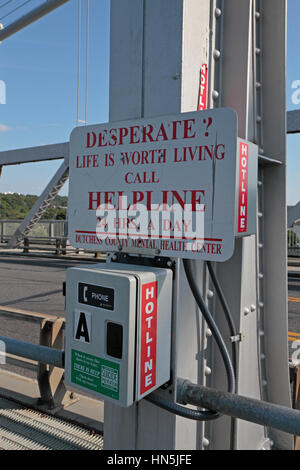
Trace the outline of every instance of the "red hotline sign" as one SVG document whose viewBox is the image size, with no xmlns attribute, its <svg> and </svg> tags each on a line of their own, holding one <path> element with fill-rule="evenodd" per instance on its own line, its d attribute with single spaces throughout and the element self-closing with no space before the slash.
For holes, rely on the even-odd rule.
<svg viewBox="0 0 300 470">
<path fill-rule="evenodd" d="M 150 390 L 156 385 L 156 367 L 157 333 L 157 281 L 142 285 L 141 319 L 141 350 L 140 373 L 140 393 L 141 395 Z"/>
<path fill-rule="evenodd" d="M 248 144 L 242 143 L 241 141 L 240 146 L 239 179 L 239 189 L 238 212 L 238 233 L 242 233 L 247 231 L 248 201 L 248 162 L 249 148 Z"/>
<path fill-rule="evenodd" d="M 201 68 L 200 81 L 200 91 L 199 96 L 198 111 L 202 111 L 207 109 L 207 103 L 208 83 L 208 68 L 207 64 L 203 64 Z"/>
</svg>

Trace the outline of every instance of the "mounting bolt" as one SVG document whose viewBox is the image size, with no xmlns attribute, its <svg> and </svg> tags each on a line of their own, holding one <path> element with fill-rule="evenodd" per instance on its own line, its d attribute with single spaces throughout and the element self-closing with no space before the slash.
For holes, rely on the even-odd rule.
<svg viewBox="0 0 300 470">
<path fill-rule="evenodd" d="M 245 307 L 244 310 L 244 315 L 246 315 L 250 314 L 250 309 L 247 307 Z"/>
<path fill-rule="evenodd" d="M 117 255 L 115 254 L 113 255 L 112 255 L 111 259 L 112 261 L 116 261 L 117 259 Z"/>
<path fill-rule="evenodd" d="M 260 48 L 256 48 L 255 51 L 256 55 L 260 55 L 261 53 L 261 49 Z"/>
<path fill-rule="evenodd" d="M 259 11 L 256 11 L 255 13 L 255 17 L 257 20 L 260 19 L 261 15 Z"/>
<path fill-rule="evenodd" d="M 205 369 L 204 372 L 205 370 L 205 375 L 211 375 L 211 371 L 212 372 L 210 367 L 206 366 L 205 365 Z"/>
<path fill-rule="evenodd" d="M 251 312 L 254 312 L 256 309 L 256 307 L 253 303 L 250 307 Z"/>
<path fill-rule="evenodd" d="M 168 261 L 167 264 L 167 265 L 170 269 L 173 265 L 172 261 Z"/>
<path fill-rule="evenodd" d="M 215 101 L 216 100 L 219 98 L 219 92 L 216 90 L 215 89 L 212 93 L 212 97 Z"/>
</svg>

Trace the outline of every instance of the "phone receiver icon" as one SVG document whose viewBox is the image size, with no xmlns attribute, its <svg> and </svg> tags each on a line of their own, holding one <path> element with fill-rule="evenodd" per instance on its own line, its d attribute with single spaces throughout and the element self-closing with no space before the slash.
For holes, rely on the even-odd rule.
<svg viewBox="0 0 300 470">
<path fill-rule="evenodd" d="M 87 294 L 88 288 L 89 287 L 85 286 L 83 292 L 83 297 L 85 302 L 88 302 Z"/>
</svg>

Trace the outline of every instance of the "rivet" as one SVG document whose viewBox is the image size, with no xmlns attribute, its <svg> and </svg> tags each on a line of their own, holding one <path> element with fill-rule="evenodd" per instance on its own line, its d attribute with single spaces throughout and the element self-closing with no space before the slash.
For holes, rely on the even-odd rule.
<svg viewBox="0 0 300 470">
<path fill-rule="evenodd" d="M 255 13 L 255 17 L 257 20 L 260 19 L 261 15 L 260 12 L 256 11 Z"/>
<path fill-rule="evenodd" d="M 263 182 L 259 180 L 258 183 L 257 183 L 259 187 L 261 187 L 263 183 L 261 183 Z"/>
<path fill-rule="evenodd" d="M 211 368 L 207 366 L 205 368 L 205 375 L 210 375 L 211 373 Z"/>
<path fill-rule="evenodd" d="M 266 356 L 264 355 L 266 354 L 261 354 L 260 357 L 263 361 L 264 360 Z"/>
<path fill-rule="evenodd" d="M 261 87 L 261 83 L 260 82 L 256 82 L 256 89 L 262 88 Z"/>
<path fill-rule="evenodd" d="M 260 55 L 261 53 L 261 49 L 260 48 L 256 48 L 255 51 L 256 55 Z"/>
<path fill-rule="evenodd" d="M 212 299 L 214 295 L 214 293 L 210 290 L 208 290 L 207 293 L 207 297 L 208 299 Z"/>
<path fill-rule="evenodd" d="M 264 303 L 263 302 L 259 302 L 259 307 L 262 308 L 264 307 Z"/>
<path fill-rule="evenodd" d="M 254 312 L 256 309 L 256 307 L 253 303 L 250 307 L 251 312 Z"/>
<path fill-rule="evenodd" d="M 116 261 L 117 259 L 117 254 L 116 256 L 115 254 L 111 257 L 112 261 Z"/>
<path fill-rule="evenodd" d="M 264 275 L 261 273 L 259 273 L 258 276 L 259 279 L 263 279 Z"/>
<path fill-rule="evenodd" d="M 264 330 L 260 330 L 259 332 L 259 336 L 264 336 Z"/>
<path fill-rule="evenodd" d="M 250 309 L 246 307 L 244 309 L 244 315 L 248 315 L 250 313 Z"/>
<path fill-rule="evenodd" d="M 261 116 L 257 116 L 256 118 L 256 122 L 259 123 L 262 121 L 262 117 Z"/>
<path fill-rule="evenodd" d="M 215 10 L 215 16 L 217 19 L 221 17 L 222 13 L 221 9 L 217 8 Z"/>
<path fill-rule="evenodd" d="M 216 90 L 215 89 L 212 93 L 212 96 L 214 100 L 217 100 L 219 97 L 219 92 Z"/>
<path fill-rule="evenodd" d="M 265 380 L 262 381 L 263 386 L 267 386 L 267 381 Z"/>
<path fill-rule="evenodd" d="M 261 250 L 262 249 L 264 245 L 261 243 L 260 242 L 258 246 Z"/>
<path fill-rule="evenodd" d="M 217 49 L 215 49 L 213 53 L 214 59 L 217 60 L 219 59 L 221 54 L 219 50 Z"/>
<path fill-rule="evenodd" d="M 258 215 L 259 218 L 262 218 L 263 217 L 263 213 L 259 212 Z"/>
<path fill-rule="evenodd" d="M 202 442 L 202 443 L 204 447 L 208 447 L 210 443 L 208 439 L 205 437 L 203 437 Z"/>
<path fill-rule="evenodd" d="M 209 327 L 208 329 L 207 327 L 206 331 L 206 335 L 207 337 L 211 337 L 212 336 L 212 332 Z"/>
<path fill-rule="evenodd" d="M 259 152 L 262 156 L 264 153 L 264 149 L 263 148 L 259 148 Z"/>
</svg>

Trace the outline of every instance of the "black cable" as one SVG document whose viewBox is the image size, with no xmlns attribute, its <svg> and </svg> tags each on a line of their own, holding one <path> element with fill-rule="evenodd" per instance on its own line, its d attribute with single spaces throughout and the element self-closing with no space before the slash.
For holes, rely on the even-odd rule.
<svg viewBox="0 0 300 470">
<path fill-rule="evenodd" d="M 216 324 L 214 319 L 208 309 L 202 297 L 192 271 L 192 267 L 193 261 L 191 260 L 184 259 L 183 262 L 184 267 L 188 282 L 198 306 L 201 311 L 203 316 L 215 339 L 218 346 L 223 359 L 227 375 L 228 383 L 228 391 L 231 393 L 235 393 L 235 374 L 231 360 L 230 356 L 223 338 Z"/>
<path fill-rule="evenodd" d="M 207 261 L 206 263 L 208 268 L 211 279 L 218 296 L 226 318 L 229 329 L 230 335 L 233 337 L 237 336 L 237 330 L 225 297 L 213 268 L 211 262 Z M 236 379 L 237 377 L 237 344 L 234 340 L 232 343 L 232 361 Z"/>
<path fill-rule="evenodd" d="M 228 391 L 235 394 L 235 374 L 228 351 L 222 336 L 217 326 L 202 297 L 193 275 L 192 270 L 192 260 L 183 260 L 184 267 L 188 282 L 197 304 L 214 336 L 223 358 L 228 379 Z M 184 417 L 200 421 L 207 421 L 214 420 L 220 417 L 220 413 L 210 410 L 199 411 L 190 409 L 168 401 L 154 394 L 149 394 L 146 399 L 157 406 Z"/>
<path fill-rule="evenodd" d="M 218 296 L 225 315 L 230 333 L 231 336 L 235 337 L 237 334 L 237 332 L 234 321 L 231 314 L 230 310 L 223 292 L 221 288 L 220 284 L 213 268 L 211 262 L 207 261 L 206 263 L 208 268 L 211 279 Z M 232 362 L 235 374 L 236 382 L 237 380 L 237 344 L 234 340 L 232 343 Z M 231 450 L 234 450 L 235 445 L 236 423 L 236 419 L 232 417 L 231 422 L 231 429 L 230 444 Z"/>
</svg>

